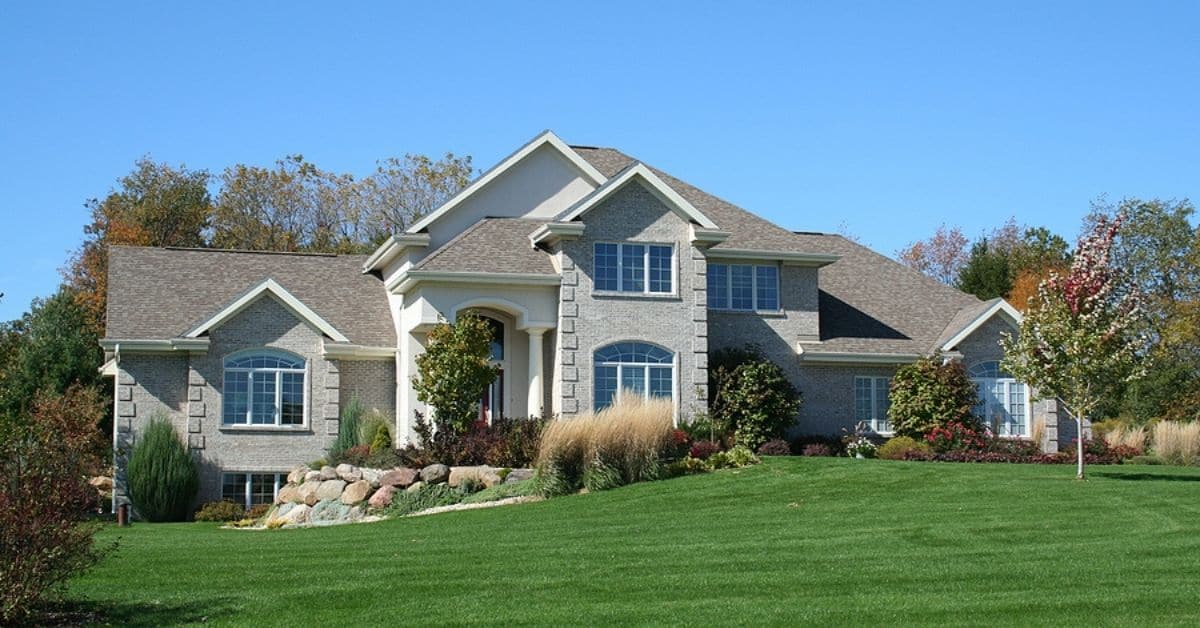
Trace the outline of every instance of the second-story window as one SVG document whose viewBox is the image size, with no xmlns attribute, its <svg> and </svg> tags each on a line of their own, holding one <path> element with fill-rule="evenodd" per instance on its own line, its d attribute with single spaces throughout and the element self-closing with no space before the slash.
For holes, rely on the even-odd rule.
<svg viewBox="0 0 1200 628">
<path fill-rule="evenodd" d="M 674 292 L 674 279 L 673 246 L 664 244 L 606 243 L 595 243 L 594 254 L 594 289 L 600 291 L 613 291 L 652 294 L 669 294 Z"/>
<path fill-rule="evenodd" d="M 709 263 L 707 267 L 707 289 L 708 307 L 712 309 L 746 311 L 776 311 L 780 309 L 779 288 L 779 268 L 773 265 L 723 264 Z"/>
</svg>

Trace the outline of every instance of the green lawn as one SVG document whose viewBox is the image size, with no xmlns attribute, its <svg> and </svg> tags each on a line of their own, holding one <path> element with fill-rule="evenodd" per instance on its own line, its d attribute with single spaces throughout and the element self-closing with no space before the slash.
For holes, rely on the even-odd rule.
<svg viewBox="0 0 1200 628">
<path fill-rule="evenodd" d="M 155 625 L 196 621 L 253 625 L 538 624 L 976 624 L 1200 624 L 1200 470 L 1165 467 L 1092 467 L 1089 482 L 1075 482 L 1071 466 L 985 465 L 789 458 L 770 459 L 758 467 L 646 484 L 532 504 L 332 528 L 249 532 L 222 530 L 210 524 L 141 524 L 125 530 L 106 529 L 102 539 L 120 538 L 119 552 L 70 587 L 69 596 L 104 610 L 113 623 Z"/>
</svg>

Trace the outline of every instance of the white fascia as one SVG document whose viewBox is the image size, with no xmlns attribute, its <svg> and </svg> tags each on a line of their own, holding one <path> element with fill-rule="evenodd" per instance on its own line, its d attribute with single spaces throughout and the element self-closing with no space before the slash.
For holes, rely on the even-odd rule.
<svg viewBox="0 0 1200 628">
<path fill-rule="evenodd" d="M 717 229 L 710 229 L 693 224 L 690 225 L 691 233 L 691 241 L 701 247 L 713 246 L 722 243 L 731 235 L 728 231 L 724 231 Z"/>
<path fill-rule="evenodd" d="M 103 350 L 112 352 L 116 354 L 111 362 L 115 362 L 114 366 L 119 363 L 121 353 L 169 353 L 182 351 L 203 353 L 209 349 L 210 341 L 206 338 L 185 338 L 159 339 L 102 339 L 99 343 Z"/>
<path fill-rule="evenodd" d="M 762 250 L 719 248 L 714 248 L 706 251 L 706 256 L 711 259 L 744 260 L 761 260 L 780 261 L 786 265 L 814 267 L 824 267 L 841 259 L 839 255 Z"/>
<path fill-rule="evenodd" d="M 857 364 L 890 365 L 912 363 L 921 358 L 920 354 L 896 353 L 867 353 L 845 352 L 809 352 L 798 342 L 797 349 L 797 355 L 803 362 L 810 363 Z"/>
<path fill-rule="evenodd" d="M 371 256 L 364 262 L 362 272 L 367 273 L 382 269 L 392 260 L 408 248 L 427 247 L 431 237 L 427 234 L 405 234 L 391 236 L 373 252 Z"/>
<path fill-rule="evenodd" d="M 296 316 L 335 341 L 348 343 L 349 339 L 289 292 L 272 279 L 267 279 L 234 301 L 217 313 L 186 334 L 185 338 L 194 339 L 227 321 L 266 293 L 273 296 Z"/>
<path fill-rule="evenodd" d="M 557 286 L 561 284 L 561 277 L 557 275 L 530 273 L 453 272 L 449 271 L 427 271 L 415 270 L 403 273 L 394 279 L 386 288 L 390 291 L 402 294 L 407 292 L 419 283 L 426 282 L 484 284 L 520 285 L 533 286 Z"/>
<path fill-rule="evenodd" d="M 577 219 L 632 181 L 636 179 L 661 201 L 686 220 L 692 221 L 709 230 L 718 230 L 717 225 L 652 172 L 647 166 L 639 162 L 604 184 L 569 208 L 557 220 L 567 222 Z"/>
<path fill-rule="evenodd" d="M 354 360 L 388 360 L 395 359 L 398 349 L 394 347 L 378 346 L 367 346 L 344 343 L 333 343 L 327 341 L 323 343 L 323 357 L 327 359 Z"/>
<path fill-rule="evenodd" d="M 607 180 L 604 176 L 550 130 L 546 130 L 494 166 L 441 206 L 408 228 L 405 233 L 415 234 L 425 229 L 477 192 L 482 189 L 542 146 L 551 146 L 572 164 L 593 186 L 599 186 Z"/>
<path fill-rule="evenodd" d="M 951 351 L 994 316 L 998 314 L 1002 315 L 1012 327 L 1019 328 L 1022 318 L 1021 313 L 1005 300 L 1001 299 L 979 315 L 970 323 L 958 332 L 938 349 L 943 352 Z"/>
<path fill-rule="evenodd" d="M 585 228 L 585 224 L 574 222 L 570 223 L 560 222 L 551 222 L 538 227 L 529 237 L 532 246 L 535 248 L 540 244 L 544 243 L 549 245 L 564 239 L 574 239 L 582 236 Z"/>
</svg>

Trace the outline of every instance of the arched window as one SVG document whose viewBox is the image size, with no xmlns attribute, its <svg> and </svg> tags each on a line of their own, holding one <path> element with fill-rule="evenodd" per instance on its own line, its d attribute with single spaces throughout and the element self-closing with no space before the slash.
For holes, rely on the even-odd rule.
<svg viewBox="0 0 1200 628">
<path fill-rule="evenodd" d="M 594 382 L 594 408 L 600 410 L 616 402 L 624 394 L 635 394 L 647 397 L 673 397 L 674 385 L 674 354 L 664 349 L 647 343 L 633 342 L 623 342 L 602 347 L 594 352 L 595 377 Z"/>
<path fill-rule="evenodd" d="M 977 416 L 999 436 L 1029 436 L 1029 403 L 1027 388 L 1023 382 L 1019 382 L 1003 369 L 997 361 L 988 361 L 975 364 L 968 369 L 968 375 L 976 385 L 979 401 L 975 409 Z"/>
<path fill-rule="evenodd" d="M 222 424 L 227 425 L 297 426 L 304 424 L 304 412 L 306 377 L 306 365 L 304 359 L 280 351 L 265 350 L 231 356 L 224 361 Z"/>
</svg>

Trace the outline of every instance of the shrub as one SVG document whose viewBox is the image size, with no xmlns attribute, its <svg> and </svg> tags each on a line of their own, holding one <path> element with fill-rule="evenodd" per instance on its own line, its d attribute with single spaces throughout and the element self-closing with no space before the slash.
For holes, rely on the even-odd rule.
<svg viewBox="0 0 1200 628">
<path fill-rule="evenodd" d="M 966 424 L 952 420 L 944 426 L 937 426 L 931 429 L 925 438 L 935 452 L 940 453 L 951 451 L 983 451 L 987 445 L 985 438 L 974 428 L 974 424 Z"/>
<path fill-rule="evenodd" d="M 1184 465 L 1195 465 L 1200 464 L 1200 422 L 1184 423 L 1172 421 L 1161 421 L 1154 426 L 1153 437 L 1153 445 L 1154 453 L 1167 464 Z"/>
<path fill-rule="evenodd" d="M 393 498 L 391 504 L 384 509 L 385 514 L 392 517 L 403 516 L 431 508 L 455 504 L 461 502 L 467 494 L 446 484 L 437 484 L 435 485 L 424 485 L 418 490 L 413 492 L 405 491 L 397 492 Z"/>
<path fill-rule="evenodd" d="M 809 443 L 803 447 L 801 454 L 803 456 L 816 457 L 825 457 L 834 456 L 835 454 L 832 448 L 828 445 L 824 443 Z"/>
<path fill-rule="evenodd" d="M 974 426 L 978 423 L 972 413 L 977 401 L 976 389 L 962 365 L 957 362 L 942 363 L 940 355 L 936 354 L 898 368 L 893 377 L 890 391 L 888 417 L 897 435 L 921 438 L 938 428 L 954 423 Z"/>
<path fill-rule="evenodd" d="M 663 472 L 662 462 L 672 448 L 672 422 L 673 406 L 669 400 L 659 399 L 646 400 L 633 395 L 626 395 L 620 402 L 600 412 L 554 421 L 548 424 L 543 432 L 537 461 L 539 490 L 544 495 L 566 494 L 585 486 L 593 491 L 640 481 L 657 479 Z"/>
<path fill-rule="evenodd" d="M 916 440 L 907 436 L 899 436 L 890 439 L 877 449 L 877 458 L 892 460 L 904 460 L 909 452 L 914 452 L 932 453 L 933 449 L 928 443 Z"/>
<path fill-rule="evenodd" d="M 348 464 L 356 466 L 365 466 L 371 455 L 370 447 L 365 444 L 361 444 L 349 448 L 336 455 L 331 454 L 329 457 L 329 465 L 336 466 L 340 464 Z"/>
<path fill-rule="evenodd" d="M 828 451 L 828 453 L 820 453 L 815 455 L 837 456 L 844 453 L 844 444 L 842 439 L 838 437 L 829 435 L 802 435 L 793 439 L 791 443 L 793 450 L 802 452 L 810 445 L 823 445 Z M 813 451 L 822 451 L 818 448 Z"/>
<path fill-rule="evenodd" d="M 998 453 L 1005 453 L 1024 456 L 1032 456 L 1040 454 L 1040 441 L 1006 438 L 993 438 L 986 443 L 985 450 L 989 452 Z"/>
<path fill-rule="evenodd" d="M 362 443 L 359 424 L 365 409 L 356 393 L 350 399 L 341 412 L 337 437 L 329 450 L 329 461 L 339 460 L 346 451 Z"/>
<path fill-rule="evenodd" d="M 742 349 L 724 349 L 713 353 L 709 369 L 711 398 L 710 409 L 714 423 L 734 432 L 736 441 L 752 450 L 768 440 L 781 436 L 784 430 L 793 424 L 800 409 L 801 396 L 785 375 L 780 367 L 762 355 L 756 347 L 749 346 Z"/>
<path fill-rule="evenodd" d="M 438 431 L 418 413 L 416 425 L 420 446 L 410 445 L 399 453 L 400 457 L 412 466 L 422 466 L 435 462 L 456 465 L 486 464 L 491 466 L 530 467 L 537 455 L 542 432 L 547 422 L 540 418 L 517 419 L 497 418 L 489 425 L 485 422 L 476 422 L 467 432 Z"/>
<path fill-rule="evenodd" d="M 385 414 L 374 410 L 365 414 L 359 423 L 359 437 L 358 444 L 367 445 L 371 454 L 394 447 L 390 425 L 392 420 Z"/>
<path fill-rule="evenodd" d="M 248 517 L 245 508 L 241 505 L 229 500 L 221 500 L 204 503 L 196 512 L 194 517 L 195 521 L 208 522 L 228 522 L 235 521 Z"/>
<path fill-rule="evenodd" d="M 721 447 L 715 442 L 705 440 L 701 440 L 693 443 L 689 451 L 689 456 L 696 459 L 703 460 L 720 451 Z"/>
<path fill-rule="evenodd" d="M 791 448 L 787 441 L 780 439 L 773 439 L 766 442 L 757 449 L 757 454 L 763 456 L 787 456 L 791 455 Z"/>
<path fill-rule="evenodd" d="M 38 395 L 33 399 L 28 416 L 10 420 L 0 417 L 0 586 L 0 624 L 25 622 L 36 604 L 48 593 L 72 577 L 85 571 L 102 557 L 107 548 L 97 548 L 92 540 L 97 527 L 87 521 L 88 514 L 96 509 L 97 492 L 85 480 L 99 468 L 101 447 L 98 426 L 105 414 L 105 404 L 96 389 L 72 386 L 61 396 Z"/>
<path fill-rule="evenodd" d="M 246 510 L 245 517 L 254 520 L 260 519 L 268 513 L 273 505 L 269 504 L 257 504 Z"/>
<path fill-rule="evenodd" d="M 127 463 L 129 497 L 139 516 L 148 521 L 156 522 L 185 520 L 190 513 L 192 504 L 199 487 L 199 477 L 196 463 L 178 437 L 174 428 L 167 419 L 160 415 L 151 418 L 134 447 Z"/>
<path fill-rule="evenodd" d="M 680 429 L 685 432 L 691 441 L 706 440 L 719 443 L 728 442 L 732 438 L 729 430 L 723 425 L 718 425 L 713 419 L 711 414 L 707 410 L 696 413 L 691 421 L 680 425 Z"/>
<path fill-rule="evenodd" d="M 418 399 L 434 409 L 434 418 L 440 431 L 445 430 L 463 434 L 477 418 L 477 404 L 483 391 L 498 375 L 500 367 L 490 364 L 492 329 L 486 320 L 470 312 L 461 312 L 454 324 L 440 323 L 428 333 L 426 351 L 416 358 L 418 375 L 412 382 Z"/>
<path fill-rule="evenodd" d="M 708 472 L 710 470 L 705 461 L 689 456 L 687 456 L 669 464 L 666 470 L 667 477 L 677 477 L 681 476 Z"/>
</svg>

